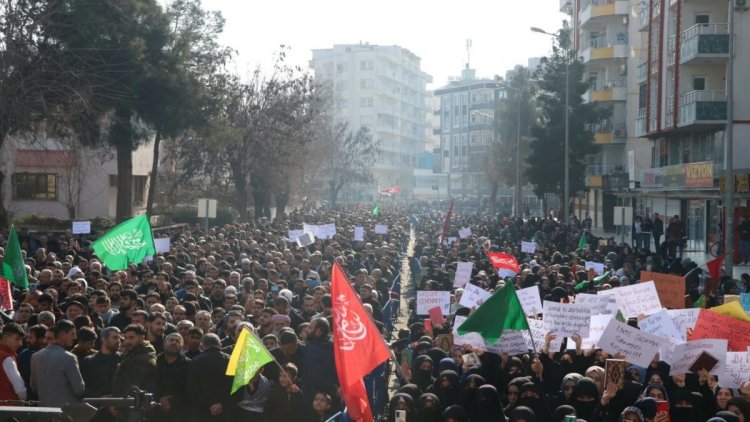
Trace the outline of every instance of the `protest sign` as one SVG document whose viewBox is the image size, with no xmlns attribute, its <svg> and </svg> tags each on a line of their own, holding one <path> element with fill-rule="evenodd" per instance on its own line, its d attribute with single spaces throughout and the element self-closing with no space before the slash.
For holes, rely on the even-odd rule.
<svg viewBox="0 0 750 422">
<path fill-rule="evenodd" d="M 662 340 L 658 337 L 629 326 L 620 322 L 613 318 L 610 321 L 599 340 L 597 346 L 608 353 L 614 355 L 618 353 L 622 354 L 625 360 L 638 366 L 647 367 L 659 350 Z"/>
<path fill-rule="evenodd" d="M 687 329 L 693 329 L 697 320 L 699 314 L 700 308 L 689 308 L 685 309 L 666 310 L 667 314 L 670 316 L 677 327 L 683 341 L 687 340 Z"/>
<path fill-rule="evenodd" d="M 641 271 L 640 278 L 641 281 L 653 281 L 661 303 L 665 307 L 675 309 L 681 309 L 685 307 L 685 280 L 683 276 L 672 275 L 645 271 Z"/>
<path fill-rule="evenodd" d="M 541 351 L 544 346 L 547 332 L 544 328 L 543 320 L 529 319 L 528 322 L 531 334 L 526 332 L 525 336 L 527 343 L 527 348 L 530 350 L 534 350 Z M 562 344 L 563 337 L 559 336 L 550 343 L 550 351 L 559 351 Z M 533 345 L 532 342 L 532 337 L 533 335 Z"/>
<path fill-rule="evenodd" d="M 544 301 L 544 307 L 543 311 L 544 315 L 543 321 L 545 330 L 553 332 L 560 337 L 570 337 L 575 334 L 579 334 L 582 337 L 588 337 L 591 320 L 591 308 L 585 304 L 567 303 L 569 304 L 548 301 Z"/>
<path fill-rule="evenodd" d="M 309 232 L 305 232 L 297 237 L 297 244 L 301 247 L 307 246 L 312 244 L 315 242 L 315 238 L 313 234 Z"/>
<path fill-rule="evenodd" d="M 683 335 L 681 335 L 679 329 L 666 311 L 665 309 L 647 317 L 639 322 L 639 328 L 642 330 L 651 334 L 663 337 L 670 337 L 676 339 L 683 339 Z"/>
<path fill-rule="evenodd" d="M 289 230 L 288 233 L 288 240 L 292 242 L 296 242 L 299 236 L 306 232 L 303 230 Z"/>
<path fill-rule="evenodd" d="M 328 224 L 317 226 L 317 237 L 324 240 L 329 239 L 333 239 L 336 234 L 336 228 L 335 223 L 330 223 L 332 224 Z"/>
<path fill-rule="evenodd" d="M 716 307 L 710 308 L 711 311 L 737 319 L 743 321 L 750 322 L 750 317 L 744 310 L 741 305 L 738 301 L 733 301 Z"/>
<path fill-rule="evenodd" d="M 704 351 L 716 358 L 719 361 L 709 373 L 720 376 L 723 372 L 727 353 L 727 340 L 717 339 L 705 339 L 701 340 L 690 341 L 675 346 L 671 356 L 671 361 L 670 376 L 680 374 L 685 374 L 690 372 L 689 368 L 695 361 L 698 356 Z"/>
<path fill-rule="evenodd" d="M 384 235 L 388 233 L 388 225 L 378 224 L 376 224 L 374 230 L 376 234 Z"/>
<path fill-rule="evenodd" d="M 529 253 L 533 254 L 536 250 L 536 243 L 534 242 L 530 242 L 522 241 L 521 244 L 521 252 Z"/>
<path fill-rule="evenodd" d="M 161 253 L 168 253 L 170 250 L 170 238 L 166 237 L 164 238 L 154 238 L 154 244 L 156 254 Z"/>
<path fill-rule="evenodd" d="M 72 224 L 72 234 L 90 234 L 91 230 L 91 221 L 73 221 Z"/>
<path fill-rule="evenodd" d="M 536 315 L 542 313 L 543 311 L 539 290 L 538 286 L 530 286 L 530 287 L 522 289 L 516 291 L 517 296 L 526 315 Z"/>
<path fill-rule="evenodd" d="M 507 353 L 511 356 L 521 354 L 527 353 L 529 349 L 527 343 L 524 333 L 529 334 L 525 331 L 517 330 L 504 330 L 501 335 L 501 336 L 496 345 L 487 345 L 487 351 L 498 354 Z"/>
<path fill-rule="evenodd" d="M 313 236 L 317 237 L 318 233 L 318 227 L 319 226 L 310 224 L 304 223 L 303 224 L 303 232 L 307 233 L 311 233 Z"/>
<path fill-rule="evenodd" d="M 582 338 L 581 350 L 587 350 L 596 347 L 604 331 L 608 325 L 610 320 L 615 316 L 612 315 L 603 314 L 601 315 L 592 315 L 588 337 Z M 571 338 L 567 338 L 567 349 L 575 349 L 576 347 L 574 342 Z"/>
<path fill-rule="evenodd" d="M 435 306 L 435 307 L 428 309 L 428 314 L 433 325 L 433 326 L 438 325 L 442 325 L 446 322 L 445 321 L 442 314 L 442 310 L 440 306 Z"/>
<path fill-rule="evenodd" d="M 633 318 L 642 314 L 647 316 L 660 311 L 662 308 L 654 283 L 651 281 L 636 284 L 597 292 L 601 295 L 614 295 L 616 299 L 618 307 L 626 318 Z"/>
<path fill-rule="evenodd" d="M 600 295 L 580 293 L 575 296 L 575 303 L 588 305 L 591 309 L 592 315 L 606 314 L 608 309 L 611 297 L 607 295 Z M 616 304 L 616 300 L 614 303 Z"/>
<path fill-rule="evenodd" d="M 458 288 L 464 287 L 470 280 L 473 267 L 473 262 L 458 262 L 454 280 L 453 287 Z"/>
<path fill-rule="evenodd" d="M 604 273 L 604 264 L 590 261 L 586 261 L 585 263 L 585 267 L 584 267 L 586 271 L 593 269 L 596 275 L 603 275 Z"/>
<path fill-rule="evenodd" d="M 745 383 L 750 382 L 750 352 L 726 352 L 726 362 L 725 360 L 724 372 L 719 374 L 719 382 L 721 386 L 731 388 L 739 388 Z"/>
<path fill-rule="evenodd" d="M 460 327 L 467 318 L 467 317 L 457 315 L 454 319 L 453 328 L 453 344 L 462 346 L 465 345 L 469 345 L 476 349 L 485 349 L 484 340 L 480 334 L 475 332 L 466 333 L 465 335 L 459 335 L 457 331 L 458 327 Z"/>
<path fill-rule="evenodd" d="M 740 303 L 745 312 L 750 314 L 750 293 L 741 293 L 740 296 Z"/>
<path fill-rule="evenodd" d="M 459 230 L 459 236 L 461 239 L 465 239 L 470 237 L 472 236 L 472 232 L 470 228 L 463 228 Z"/>
<path fill-rule="evenodd" d="M 359 241 L 364 241 L 364 227 L 355 227 L 354 232 L 354 239 L 352 240 Z"/>
<path fill-rule="evenodd" d="M 429 315 L 428 313 L 429 309 L 440 305 L 443 315 L 450 315 L 450 292 L 446 291 L 417 291 L 417 315 Z"/>
<path fill-rule="evenodd" d="M 700 309 L 699 315 L 693 330 L 692 337 L 688 340 L 709 339 L 724 339 L 728 340 L 728 351 L 738 352 L 747 350 L 750 343 L 750 323 L 735 319 L 729 316 L 719 314 L 710 310 Z"/>
<path fill-rule="evenodd" d="M 467 284 L 464 289 L 464 291 L 459 302 L 459 305 L 464 306 L 470 308 L 478 307 L 488 299 L 491 295 L 491 293 L 475 285 L 471 284 Z"/>
</svg>

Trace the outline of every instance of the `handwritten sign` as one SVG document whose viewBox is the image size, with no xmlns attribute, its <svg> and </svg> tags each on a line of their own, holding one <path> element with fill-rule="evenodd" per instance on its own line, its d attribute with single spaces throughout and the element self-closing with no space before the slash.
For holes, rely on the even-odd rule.
<svg viewBox="0 0 750 422">
<path fill-rule="evenodd" d="M 592 315 L 590 324 L 589 335 L 582 339 L 582 343 L 581 346 L 582 350 L 587 350 L 596 347 L 604 331 L 614 316 L 606 314 L 600 315 Z M 567 349 L 575 349 L 575 343 L 571 338 L 567 338 Z"/>
<path fill-rule="evenodd" d="M 530 286 L 530 287 L 518 290 L 516 291 L 517 296 L 526 315 L 536 315 L 543 312 L 542 304 L 538 286 Z"/>
<path fill-rule="evenodd" d="M 364 231 L 364 227 L 355 227 L 354 232 L 354 241 L 364 241 L 364 236 L 365 232 Z"/>
<path fill-rule="evenodd" d="M 620 322 L 612 318 L 598 342 L 598 347 L 610 354 L 614 355 L 618 353 L 622 354 L 627 361 L 638 366 L 647 367 L 659 350 L 662 340 L 658 337 L 629 326 Z"/>
<path fill-rule="evenodd" d="M 297 237 L 297 243 L 300 247 L 304 247 L 312 244 L 315 242 L 315 238 L 313 234 L 309 232 L 305 232 Z"/>
<path fill-rule="evenodd" d="M 376 234 L 385 235 L 388 233 L 388 225 L 378 224 L 376 224 L 374 230 Z"/>
<path fill-rule="evenodd" d="M 471 308 L 480 306 L 483 303 L 491 296 L 491 293 L 475 285 L 471 284 L 467 284 L 464 289 L 464 291 L 459 302 L 459 305 Z"/>
<path fill-rule="evenodd" d="M 750 345 L 750 323 L 738 320 L 729 316 L 719 314 L 709 310 L 701 309 L 698 317 L 690 340 L 707 339 L 724 339 L 728 340 L 728 351 L 745 351 Z"/>
<path fill-rule="evenodd" d="M 458 238 L 456 237 L 447 237 L 447 243 L 449 244 L 453 244 L 457 242 L 458 240 Z"/>
<path fill-rule="evenodd" d="M 521 244 L 521 252 L 533 254 L 536 250 L 536 243 L 534 242 L 530 242 L 522 241 Z"/>
<path fill-rule="evenodd" d="M 457 346 L 461 346 L 468 345 L 475 349 L 481 349 L 485 351 L 484 340 L 480 334 L 472 332 L 463 335 L 459 335 L 457 330 L 466 319 L 468 317 L 457 315 L 453 321 L 453 343 Z"/>
<path fill-rule="evenodd" d="M 531 335 L 525 331 L 525 336 L 527 343 L 527 349 L 541 351 L 545 343 L 545 339 L 547 332 L 544 328 L 544 323 L 542 320 L 530 319 L 528 321 Z M 550 351 L 559 351 L 561 347 L 563 338 L 558 336 L 556 339 L 551 341 L 550 346 Z M 533 345 L 532 342 L 532 335 L 533 337 Z"/>
<path fill-rule="evenodd" d="M 440 305 L 443 315 L 450 315 L 450 292 L 446 291 L 417 291 L 417 315 L 428 315 L 429 309 Z"/>
<path fill-rule="evenodd" d="M 685 309 L 666 310 L 667 314 L 670 316 L 677 327 L 683 341 L 687 340 L 687 329 L 693 329 L 697 320 L 699 314 L 700 308 L 689 308 Z"/>
<path fill-rule="evenodd" d="M 685 307 L 685 281 L 684 277 L 673 275 L 652 272 L 642 271 L 640 277 L 641 282 L 650 280 L 654 282 L 661 304 L 665 307 L 675 309 L 681 309 Z"/>
<path fill-rule="evenodd" d="M 603 275 L 604 273 L 604 264 L 590 261 L 586 261 L 584 267 L 586 271 L 593 270 L 596 275 Z"/>
<path fill-rule="evenodd" d="M 569 304 L 544 301 L 544 327 L 546 331 L 550 331 L 561 337 L 570 337 L 575 334 L 579 334 L 582 337 L 588 337 L 591 320 L 591 308 L 585 304 L 567 303 Z"/>
<path fill-rule="evenodd" d="M 308 233 L 310 233 L 317 237 L 318 233 L 318 227 L 319 226 L 310 224 L 304 223 L 303 224 L 303 232 Z"/>
<path fill-rule="evenodd" d="M 473 268 L 473 262 L 458 262 L 454 280 L 453 287 L 457 288 L 464 287 L 470 281 Z"/>
<path fill-rule="evenodd" d="M 459 236 L 461 239 L 465 239 L 470 237 L 472 236 L 472 232 L 470 228 L 463 228 L 459 230 Z"/>
<path fill-rule="evenodd" d="M 321 239 L 333 239 L 337 232 L 335 223 L 330 223 L 332 224 L 328 224 L 317 226 L 317 237 Z"/>
<path fill-rule="evenodd" d="M 166 237 L 162 238 L 155 238 L 154 241 L 155 252 L 158 253 L 168 253 L 170 250 L 170 238 Z"/>
<path fill-rule="evenodd" d="M 750 382 L 750 352 L 727 352 L 723 375 L 719 373 L 719 381 L 720 385 L 730 388 L 739 388 L 744 384 Z"/>
<path fill-rule="evenodd" d="M 666 311 L 665 309 L 647 317 L 639 322 L 639 328 L 644 331 L 662 337 L 670 337 L 676 339 L 683 339 L 683 335 L 681 335 L 679 329 Z"/>
<path fill-rule="evenodd" d="M 610 301 L 611 297 L 607 295 L 600 295 L 580 293 L 575 296 L 575 303 L 581 304 L 585 304 L 591 308 L 592 315 L 605 314 L 612 313 L 607 311 L 610 305 Z M 614 301 L 615 305 L 616 308 L 616 301 Z"/>
<path fill-rule="evenodd" d="M 602 295 L 614 295 L 618 306 L 626 318 L 632 318 L 641 315 L 650 315 L 654 313 L 659 312 L 662 308 L 654 283 L 650 281 L 631 285 L 597 292 Z"/>
<path fill-rule="evenodd" d="M 726 360 L 727 350 L 727 341 L 719 339 L 705 339 L 703 340 L 691 341 L 675 346 L 671 356 L 671 361 L 670 376 L 680 374 L 685 374 L 690 372 L 689 368 L 695 361 L 702 352 L 706 352 L 715 357 L 718 361 L 716 365 L 709 373 L 720 376 L 724 371 L 724 365 Z"/>
<path fill-rule="evenodd" d="M 73 221 L 72 226 L 72 234 L 87 234 L 91 233 L 91 221 Z"/>
<path fill-rule="evenodd" d="M 299 236 L 306 232 L 303 230 L 289 230 L 288 233 L 288 240 L 292 242 L 296 242 Z"/>
<path fill-rule="evenodd" d="M 512 356 L 527 353 L 529 349 L 526 339 L 524 335 L 525 331 L 517 330 L 504 330 L 497 344 L 498 345 L 488 346 L 488 351 L 497 354 L 507 353 Z"/>
</svg>

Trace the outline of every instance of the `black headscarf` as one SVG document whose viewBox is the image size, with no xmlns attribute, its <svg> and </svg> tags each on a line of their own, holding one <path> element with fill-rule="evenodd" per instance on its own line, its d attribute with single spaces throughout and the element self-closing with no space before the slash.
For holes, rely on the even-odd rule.
<svg viewBox="0 0 750 422">
<path fill-rule="evenodd" d="M 572 394 L 571 399 L 572 405 L 576 411 L 576 415 L 580 418 L 588 421 L 592 418 L 598 403 L 598 390 L 593 380 L 587 377 L 582 377 L 577 383 Z M 593 400 L 589 401 L 584 401 L 579 398 L 592 396 Z"/>
<path fill-rule="evenodd" d="M 395 413 L 399 405 L 403 406 L 405 404 L 407 408 L 405 409 L 406 411 L 407 421 L 415 420 L 416 416 L 416 410 L 415 412 L 414 402 L 412 398 L 409 394 L 405 393 L 395 393 L 392 397 L 389 403 L 388 422 L 395 422 Z"/>
<path fill-rule="evenodd" d="M 572 406 L 568 405 L 561 405 L 554 410 L 553 415 L 553 422 L 564 422 L 565 417 L 570 415 L 575 416 L 577 415 L 575 410 Z"/>
<path fill-rule="evenodd" d="M 448 418 L 452 418 L 458 422 L 468 422 L 468 415 L 466 411 L 462 406 L 457 405 L 453 405 L 446 408 L 443 412 L 444 420 L 448 420 Z"/>
<path fill-rule="evenodd" d="M 486 383 L 484 378 L 476 373 L 469 375 L 462 381 L 460 395 L 458 402 L 465 410 L 473 409 L 476 405 L 477 395 L 478 388 Z"/>
<path fill-rule="evenodd" d="M 418 418 L 417 417 L 418 422 L 442 422 L 442 407 L 439 398 L 435 395 L 430 393 L 426 393 L 419 397 L 417 408 Z"/>
<path fill-rule="evenodd" d="M 412 370 L 412 382 L 419 388 L 422 393 L 427 392 L 427 389 L 431 386 L 434 381 L 432 374 L 432 367 L 428 370 L 421 369 L 421 365 L 425 362 L 430 362 L 432 365 L 433 363 L 432 359 L 426 355 L 420 355 L 415 358 Z"/>
<path fill-rule="evenodd" d="M 516 422 L 520 421 L 531 422 L 536 422 L 537 419 L 533 410 L 527 407 L 523 406 L 519 406 L 512 411 L 509 416 L 508 422 Z"/>
<path fill-rule="evenodd" d="M 480 386 L 477 392 L 477 400 L 476 407 L 473 412 L 469 409 L 472 421 L 495 422 L 505 422 L 506 420 L 501 401 L 497 390 L 494 386 L 487 384 Z"/>
<path fill-rule="evenodd" d="M 460 391 L 458 374 L 452 370 L 445 370 L 442 371 L 429 390 L 430 393 L 435 394 L 440 401 L 441 410 L 451 405 L 455 404 Z"/>
</svg>

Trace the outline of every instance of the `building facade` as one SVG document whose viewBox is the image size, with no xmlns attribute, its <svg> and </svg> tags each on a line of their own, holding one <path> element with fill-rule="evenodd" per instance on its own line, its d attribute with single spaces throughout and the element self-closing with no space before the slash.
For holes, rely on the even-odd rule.
<svg viewBox="0 0 750 422">
<path fill-rule="evenodd" d="M 381 153 L 373 168 L 374 182 L 369 186 L 358 186 L 343 194 L 343 199 L 357 201 L 375 199 L 379 189 L 400 185 L 402 198 L 412 198 L 414 191 L 414 170 L 418 164 L 418 155 L 425 150 L 425 136 L 427 127 L 426 84 L 431 82 L 431 77 L 420 69 L 420 58 L 408 50 L 398 46 L 382 46 L 359 43 L 335 45 L 331 49 L 314 49 L 310 66 L 316 77 L 328 81 L 334 92 L 336 121 L 348 122 L 351 128 L 368 127 L 375 139 L 380 141 Z"/>
</svg>

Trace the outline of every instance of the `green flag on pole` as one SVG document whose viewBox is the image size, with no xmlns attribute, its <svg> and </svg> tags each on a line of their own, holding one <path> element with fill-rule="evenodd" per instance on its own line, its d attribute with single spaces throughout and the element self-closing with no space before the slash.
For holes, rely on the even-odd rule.
<svg viewBox="0 0 750 422">
<path fill-rule="evenodd" d="M 156 252 L 148 216 L 144 214 L 119 224 L 110 230 L 93 244 L 96 254 L 110 270 L 125 270 L 129 263 L 140 263 L 146 256 L 154 256 Z"/>
<path fill-rule="evenodd" d="M 579 251 L 583 249 L 586 249 L 587 245 L 587 243 L 585 233 L 582 233 L 581 237 L 580 237 L 577 249 Z"/>
<path fill-rule="evenodd" d="M 375 206 L 372 210 L 372 215 L 375 216 L 379 216 L 380 214 L 380 207 L 379 205 L 375 205 Z"/>
<path fill-rule="evenodd" d="M 245 328 L 241 332 L 233 349 L 228 366 L 226 371 L 226 375 L 234 376 L 231 392 L 232 394 L 238 390 L 243 386 L 248 384 L 261 368 L 266 364 L 274 361 L 273 358 L 257 337 Z"/>
<path fill-rule="evenodd" d="M 29 282 L 17 234 L 14 227 L 12 225 L 11 227 L 3 258 L 3 278 L 4 278 L 10 281 L 18 287 L 24 289 L 28 288 Z"/>
<path fill-rule="evenodd" d="M 504 287 L 498 290 L 473 313 L 469 316 L 457 330 L 461 336 L 471 332 L 477 332 L 482 336 L 487 344 L 496 344 L 504 330 L 529 330 L 529 326 L 524 312 L 512 283 L 506 283 Z"/>
</svg>

